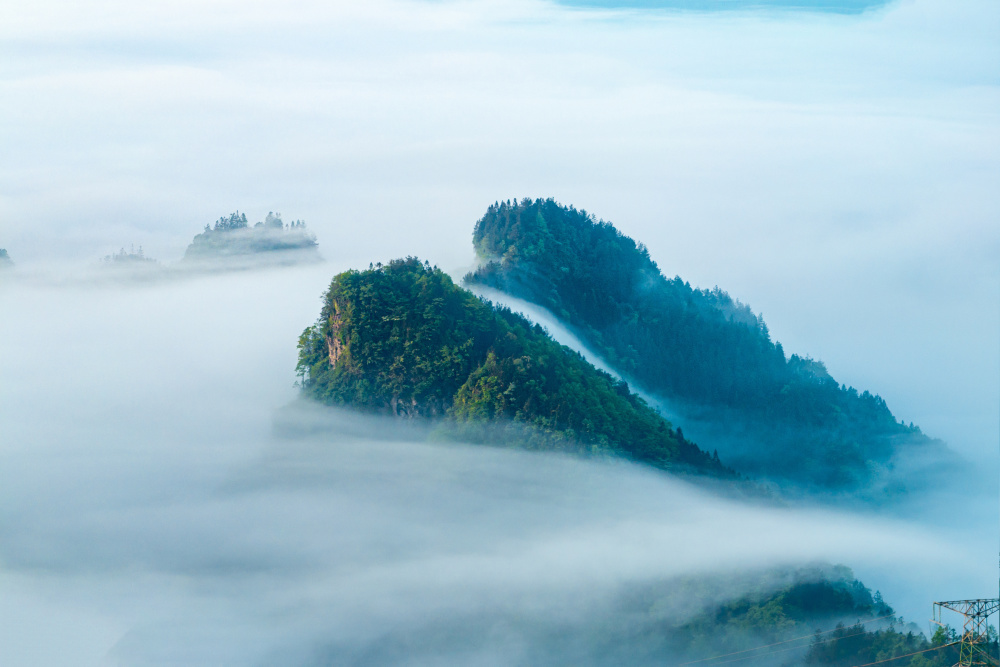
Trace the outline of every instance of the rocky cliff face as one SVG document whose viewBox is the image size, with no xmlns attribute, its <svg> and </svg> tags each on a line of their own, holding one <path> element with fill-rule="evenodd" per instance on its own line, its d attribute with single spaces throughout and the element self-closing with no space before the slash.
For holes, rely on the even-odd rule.
<svg viewBox="0 0 1000 667">
<path fill-rule="evenodd" d="M 341 339 L 341 331 L 343 324 L 339 306 L 334 300 L 333 305 L 334 312 L 329 319 L 329 327 L 326 336 L 326 340 L 330 366 L 334 367 L 340 358 L 344 350 L 344 345 Z"/>
</svg>

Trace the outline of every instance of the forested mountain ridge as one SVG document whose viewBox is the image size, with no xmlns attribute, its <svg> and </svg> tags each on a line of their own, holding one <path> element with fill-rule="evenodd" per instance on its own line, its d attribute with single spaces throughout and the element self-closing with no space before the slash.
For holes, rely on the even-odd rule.
<svg viewBox="0 0 1000 667">
<path fill-rule="evenodd" d="M 917 427 L 897 422 L 881 397 L 837 384 L 821 362 L 792 354 L 787 358 L 781 344 L 772 341 L 765 322 L 746 306 L 719 289 L 697 290 L 680 278 L 666 279 L 643 245 L 622 234 L 612 224 L 551 200 L 525 200 L 493 204 L 476 224 L 472 240 L 483 265 L 465 278 L 467 282 L 489 286 L 541 305 L 568 324 L 614 366 L 643 387 L 671 401 L 685 415 L 681 424 L 710 446 L 719 446 L 740 469 L 791 481 L 833 489 L 864 487 L 887 468 L 901 446 L 943 449 L 942 444 L 923 435 Z"/>
<path fill-rule="evenodd" d="M 505 308 L 496 307 L 455 284 L 446 273 L 410 257 L 360 271 L 348 271 L 335 276 L 327 292 L 319 321 L 300 336 L 298 370 L 304 394 L 327 404 L 349 406 L 366 411 L 405 417 L 436 419 L 459 427 L 460 435 L 474 439 L 487 432 L 476 427 L 493 424 L 503 429 L 503 438 L 530 448 L 580 450 L 616 454 L 666 470 L 688 469 L 725 477 L 736 477 L 716 457 L 700 450 L 628 389 L 627 384 L 591 366 L 579 354 L 553 341 L 543 329 Z"/>
<path fill-rule="evenodd" d="M 819 564 L 785 572 L 773 571 L 757 573 L 763 584 L 717 606 L 710 606 L 683 623 L 664 630 L 663 636 L 675 660 L 685 660 L 695 664 L 722 664 L 729 662 L 769 666 L 812 665 L 827 667 L 852 667 L 885 660 L 904 667 L 949 667 L 957 662 L 956 631 L 942 626 L 929 640 L 914 625 L 905 623 L 877 592 L 873 592 L 856 579 L 848 567 Z M 661 595 L 711 598 L 711 587 L 695 579 L 652 586 L 631 604 L 647 611 L 655 624 L 658 609 L 670 608 L 670 597 L 662 600 Z M 732 585 L 738 590 L 754 577 L 753 572 L 733 576 Z M 996 633 L 988 637 L 988 649 L 996 653 Z M 667 586 L 680 591 L 666 594 Z M 784 581 L 775 586 L 775 579 Z"/>
</svg>

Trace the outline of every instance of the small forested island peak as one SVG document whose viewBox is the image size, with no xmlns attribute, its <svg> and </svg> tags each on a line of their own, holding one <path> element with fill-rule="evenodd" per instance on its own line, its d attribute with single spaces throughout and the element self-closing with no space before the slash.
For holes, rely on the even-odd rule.
<svg viewBox="0 0 1000 667">
<path fill-rule="evenodd" d="M 15 264 L 10 257 L 6 249 L 0 248 L 0 269 L 11 267 Z"/>
<path fill-rule="evenodd" d="M 236 211 L 227 216 L 220 217 L 213 225 L 206 224 L 202 233 L 195 236 L 185 253 L 184 260 L 212 260 L 256 256 L 281 256 L 283 262 L 315 261 L 318 257 L 316 237 L 307 230 L 306 223 L 300 219 L 284 224 L 280 213 L 269 212 L 263 221 L 259 221 L 251 226 L 245 213 Z"/>
<path fill-rule="evenodd" d="M 143 265 L 156 264 L 156 260 L 145 255 L 141 244 L 137 249 L 132 245 L 127 252 L 123 246 L 117 253 L 109 254 L 102 258 L 102 263 L 109 265 Z"/>
<path fill-rule="evenodd" d="M 839 384 L 820 361 L 793 354 L 787 357 L 780 343 L 773 341 L 762 317 L 721 289 L 696 289 L 679 277 L 666 278 L 643 245 L 621 233 L 611 223 L 550 198 L 497 201 L 474 226 L 473 243 L 482 265 L 464 278 L 466 283 L 484 285 L 535 303 L 551 311 L 610 364 L 645 390 L 670 402 L 679 422 L 704 446 L 718 447 L 738 469 L 789 483 L 835 490 L 862 489 L 879 483 L 890 494 L 906 482 L 889 479 L 899 454 L 921 446 L 924 460 L 951 460 L 942 442 L 928 438 L 916 427 L 898 422 L 880 396 Z"/>
<path fill-rule="evenodd" d="M 700 450 L 629 389 L 627 384 L 593 367 L 580 355 L 554 341 L 545 330 L 508 309 L 491 304 L 455 284 L 445 272 L 413 257 L 337 274 L 327 291 L 319 321 L 300 335 L 298 368 L 303 394 L 320 402 L 400 417 L 434 420 L 463 439 L 511 443 L 527 448 L 615 454 L 663 469 L 695 471 L 725 477 L 736 477 L 717 457 Z"/>
</svg>

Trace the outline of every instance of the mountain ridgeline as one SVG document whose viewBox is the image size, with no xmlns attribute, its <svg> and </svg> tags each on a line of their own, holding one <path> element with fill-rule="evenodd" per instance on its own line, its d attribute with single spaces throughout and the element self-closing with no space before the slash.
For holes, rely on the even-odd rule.
<svg viewBox="0 0 1000 667">
<path fill-rule="evenodd" d="M 703 445 L 717 446 L 738 469 L 779 480 L 838 491 L 871 485 L 893 464 L 900 449 L 941 452 L 944 445 L 897 421 L 881 397 L 837 384 L 821 362 L 796 355 L 786 356 L 781 344 L 773 341 L 762 318 L 720 289 L 697 290 L 679 278 L 665 278 L 645 247 L 588 213 L 547 200 L 523 200 L 493 204 L 475 225 L 474 244 L 483 265 L 465 278 L 467 282 L 491 287 L 548 308 L 616 368 L 644 388 L 670 401 L 682 425 Z"/>
<path fill-rule="evenodd" d="M 324 403 L 403 417 L 432 419 L 464 438 L 518 443 L 524 447 L 616 454 L 663 469 L 696 471 L 724 477 L 734 477 L 717 459 L 697 448 L 628 389 L 627 384 L 591 366 L 581 355 L 553 341 L 543 329 L 503 307 L 496 307 L 455 284 L 445 273 L 411 257 L 361 271 L 348 271 L 335 276 L 327 292 L 319 321 L 300 336 L 298 369 L 304 394 Z"/>
</svg>

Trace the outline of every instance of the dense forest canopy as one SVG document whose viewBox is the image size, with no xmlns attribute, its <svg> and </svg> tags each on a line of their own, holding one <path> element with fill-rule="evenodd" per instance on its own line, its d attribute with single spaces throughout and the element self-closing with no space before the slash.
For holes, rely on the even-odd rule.
<svg viewBox="0 0 1000 667">
<path fill-rule="evenodd" d="M 780 343 L 772 341 L 766 323 L 747 306 L 720 289 L 698 290 L 678 277 L 665 278 L 645 247 L 591 214 L 547 200 L 526 199 L 495 203 L 475 225 L 474 244 L 483 265 L 465 280 L 495 288 L 546 307 L 575 330 L 607 360 L 640 385 L 670 400 L 687 418 L 704 423 L 718 443 L 729 442 L 727 456 L 745 469 L 789 480 L 835 488 L 868 484 L 877 471 L 885 468 L 901 445 L 941 445 L 923 435 L 917 427 L 897 422 L 882 397 L 836 383 L 821 362 L 793 354 L 788 358 Z"/>
<path fill-rule="evenodd" d="M 202 233 L 195 236 L 185 253 L 185 259 L 215 259 L 236 256 L 295 251 L 315 256 L 317 247 L 315 236 L 308 232 L 304 221 L 296 220 L 286 224 L 282 221 L 280 213 L 269 212 L 265 219 L 250 226 L 245 213 L 236 211 L 227 217 L 222 217 L 211 226 L 206 224 Z"/>
<path fill-rule="evenodd" d="M 732 477 L 715 456 L 708 455 L 686 439 L 620 381 L 593 367 L 579 354 L 553 341 L 543 329 L 505 308 L 498 308 L 454 284 L 446 273 L 410 257 L 360 271 L 347 271 L 336 276 L 330 285 L 319 320 L 300 336 L 298 370 L 305 394 L 325 403 L 398 416 L 434 418 L 460 426 L 463 438 L 485 433 L 475 428 L 486 423 L 508 427 L 503 436 L 527 447 L 576 449 L 617 454 L 664 469 L 692 469 Z"/>
</svg>

